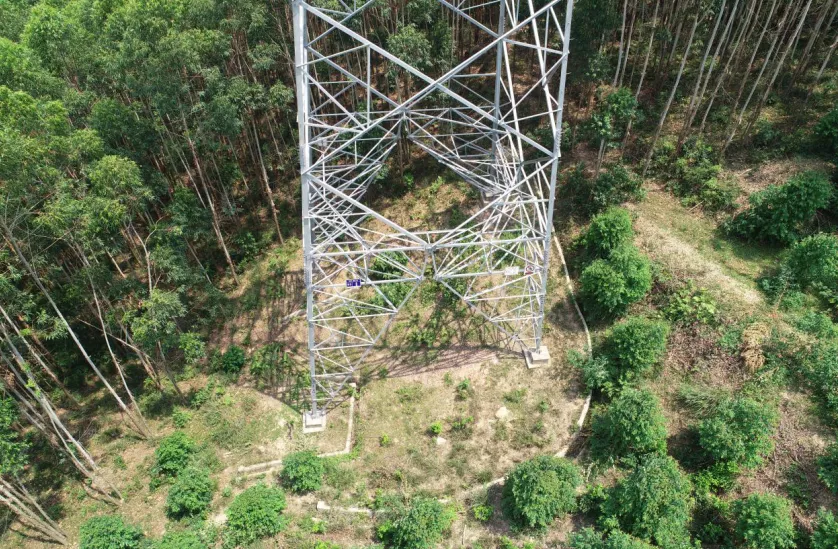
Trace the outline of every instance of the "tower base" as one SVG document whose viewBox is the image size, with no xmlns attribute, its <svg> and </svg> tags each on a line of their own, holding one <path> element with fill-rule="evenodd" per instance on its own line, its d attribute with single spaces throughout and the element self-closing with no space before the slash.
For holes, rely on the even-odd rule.
<svg viewBox="0 0 838 549">
<path fill-rule="evenodd" d="M 528 369 L 531 369 L 543 367 L 549 367 L 551 364 L 551 357 L 549 351 L 549 349 L 543 345 L 535 350 L 525 350 L 524 353 Z"/>
<path fill-rule="evenodd" d="M 320 410 L 315 413 L 310 411 L 303 413 L 303 426 L 302 428 L 303 434 L 307 434 L 321 432 L 326 429 L 326 415 L 324 411 Z"/>
</svg>

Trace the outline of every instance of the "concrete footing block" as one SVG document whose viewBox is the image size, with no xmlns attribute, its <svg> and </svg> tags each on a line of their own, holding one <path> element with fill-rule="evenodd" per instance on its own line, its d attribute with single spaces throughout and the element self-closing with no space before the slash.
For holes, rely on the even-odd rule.
<svg viewBox="0 0 838 549">
<path fill-rule="evenodd" d="M 326 414 L 322 410 L 315 413 L 308 411 L 303 414 L 303 433 L 306 434 L 320 432 L 324 431 L 326 428 Z"/>
<path fill-rule="evenodd" d="M 524 351 L 525 357 L 528 369 L 531 369 L 543 367 L 549 367 L 551 364 L 551 358 L 549 350 L 546 346 L 543 345 L 537 349 Z"/>
</svg>

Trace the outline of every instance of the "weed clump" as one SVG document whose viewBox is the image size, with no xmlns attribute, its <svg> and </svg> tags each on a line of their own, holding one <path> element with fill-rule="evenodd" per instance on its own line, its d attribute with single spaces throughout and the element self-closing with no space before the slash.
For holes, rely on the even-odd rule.
<svg viewBox="0 0 838 549">
<path fill-rule="evenodd" d="M 581 476 L 576 466 L 567 459 L 543 455 L 520 464 L 510 473 L 504 485 L 503 500 L 504 513 L 518 528 L 545 529 L 558 517 L 573 511 L 576 507 L 576 488 L 581 484 Z"/>
<path fill-rule="evenodd" d="M 794 525 L 791 513 L 791 504 L 785 499 L 777 496 L 766 494 L 752 494 L 746 498 L 735 502 L 733 506 L 734 514 L 736 518 L 735 533 L 742 546 L 751 549 L 790 549 L 796 547 Z"/>
<path fill-rule="evenodd" d="M 591 451 L 595 459 L 602 460 L 626 458 L 634 458 L 648 454 L 663 454 L 666 450 L 666 421 L 660 403 L 655 395 L 646 390 L 625 388 L 603 413 L 595 415 L 592 421 L 592 436 Z"/>
<path fill-rule="evenodd" d="M 409 506 L 397 505 L 388 516 L 388 520 L 379 526 L 377 530 L 378 537 L 389 547 L 393 549 L 430 549 L 443 539 L 443 535 L 450 527 L 456 515 L 453 509 L 431 498 L 415 498 Z"/>
<path fill-rule="evenodd" d="M 818 475 L 822 482 L 838 496 L 838 443 L 833 443 L 828 447 L 826 451 L 818 460 L 818 467 L 819 465 Z"/>
<path fill-rule="evenodd" d="M 194 467 L 187 467 L 177 477 L 170 489 L 166 502 L 166 512 L 169 517 L 176 519 L 186 517 L 203 516 L 209 507 L 215 490 L 215 484 L 211 478 L 207 469 Z"/>
<path fill-rule="evenodd" d="M 225 546 L 231 547 L 250 544 L 262 538 L 277 534 L 286 526 L 282 513 L 286 507 L 285 495 L 282 490 L 262 484 L 257 484 L 240 493 L 233 501 L 227 511 L 227 528 Z"/>
<path fill-rule="evenodd" d="M 603 534 L 591 528 L 586 528 L 571 535 L 569 541 L 569 545 L 570 549 L 654 549 L 651 545 L 643 541 L 633 537 L 618 530 L 612 530 L 603 539 Z"/>
<path fill-rule="evenodd" d="M 184 433 L 179 431 L 162 439 L 158 447 L 155 451 L 155 463 L 152 470 L 155 473 L 164 477 L 171 478 L 175 477 L 186 467 L 197 450 L 196 443 Z"/>
<path fill-rule="evenodd" d="M 312 451 L 302 451 L 288 455 L 283 461 L 283 467 L 280 476 L 283 485 L 293 492 L 298 493 L 304 493 L 319 490 L 322 484 L 322 480 L 325 470 L 323 461 Z"/>
<path fill-rule="evenodd" d="M 713 410 L 710 416 L 701 421 L 698 426 L 699 444 L 709 458 L 716 462 L 731 462 L 750 469 L 761 463 L 764 455 L 770 453 L 773 448 L 773 436 L 778 420 L 777 412 L 772 406 L 758 402 L 752 399 L 740 398 L 723 400 Z"/>
<path fill-rule="evenodd" d="M 612 382 L 618 385 L 623 385 L 647 374 L 660 360 L 665 352 L 670 329 L 669 325 L 665 322 L 638 317 L 631 317 L 613 326 L 603 345 L 602 351 L 608 360 L 608 368 Z"/>
<path fill-rule="evenodd" d="M 827 176 L 819 172 L 809 171 L 795 176 L 783 185 L 773 186 L 749 196 L 749 208 L 729 221 L 726 225 L 727 230 L 732 234 L 748 240 L 776 244 L 788 245 L 799 238 L 818 210 L 826 207 L 830 202 L 833 192 L 832 185 Z"/>
<path fill-rule="evenodd" d="M 687 528 L 694 502 L 691 496 L 691 485 L 689 479 L 680 469 L 675 461 L 669 456 L 653 456 L 648 458 L 614 488 L 602 506 L 605 524 L 618 527 L 623 531 L 636 537 L 663 547 L 673 547 L 688 546 L 689 534 Z"/>
<path fill-rule="evenodd" d="M 235 345 L 233 345 L 221 356 L 220 365 L 223 371 L 228 374 L 238 374 L 246 363 L 246 358 L 245 351 L 241 348 Z"/>
<path fill-rule="evenodd" d="M 118 515 L 108 515 L 90 518 L 80 527 L 80 549 L 139 549 L 143 536 L 142 531 L 137 527 L 125 523 L 124 518 Z"/>
<path fill-rule="evenodd" d="M 607 259 L 597 259 L 584 269 L 580 277 L 580 297 L 586 311 L 594 317 L 601 320 L 617 317 L 625 313 L 630 305 L 640 300 L 648 293 L 652 286 L 651 266 L 649 260 L 634 246 L 623 246 L 611 252 Z"/>
</svg>

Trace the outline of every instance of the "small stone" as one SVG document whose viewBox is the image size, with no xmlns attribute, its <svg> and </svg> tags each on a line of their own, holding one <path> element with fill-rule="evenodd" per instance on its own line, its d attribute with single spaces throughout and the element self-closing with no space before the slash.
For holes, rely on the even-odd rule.
<svg viewBox="0 0 838 549">
<path fill-rule="evenodd" d="M 511 414 L 511 412 L 504 406 L 503 406 L 496 411 L 495 416 L 497 419 L 502 420 L 508 420 Z"/>
<path fill-rule="evenodd" d="M 437 436 L 435 440 L 437 446 L 441 446 L 447 443 L 447 441 L 445 438 Z"/>
</svg>

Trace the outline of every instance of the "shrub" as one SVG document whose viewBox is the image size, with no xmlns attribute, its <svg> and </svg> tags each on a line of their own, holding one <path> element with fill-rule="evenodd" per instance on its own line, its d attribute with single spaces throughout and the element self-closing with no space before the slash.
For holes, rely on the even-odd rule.
<svg viewBox="0 0 838 549">
<path fill-rule="evenodd" d="M 143 535 L 139 528 L 125 523 L 123 517 L 116 515 L 109 515 L 91 518 L 81 525 L 80 532 L 80 549 L 134 549 L 139 548 Z"/>
<path fill-rule="evenodd" d="M 818 458 L 818 475 L 825 485 L 838 495 L 838 443 L 832 443 L 827 449 L 823 455 Z"/>
<path fill-rule="evenodd" d="M 489 505 L 484 504 L 480 504 L 472 507 L 472 512 L 475 519 L 481 522 L 489 522 L 492 518 L 494 513 L 494 509 Z"/>
<path fill-rule="evenodd" d="M 246 356 L 243 349 L 233 344 L 221 357 L 221 368 L 225 373 L 232 374 L 238 374 L 243 367 L 246 361 Z"/>
<path fill-rule="evenodd" d="M 618 164 L 607 166 L 593 179 L 586 178 L 584 174 L 584 164 L 578 164 L 576 168 L 568 177 L 565 183 L 564 191 L 571 198 L 574 211 L 579 212 L 585 215 L 600 212 L 610 207 L 619 205 L 625 202 L 642 200 L 645 194 L 642 189 L 642 180 L 626 169 L 624 165 Z"/>
<path fill-rule="evenodd" d="M 818 209 L 825 208 L 829 203 L 833 192 L 832 185 L 827 176 L 819 172 L 809 171 L 792 177 L 785 185 L 773 186 L 749 196 L 749 208 L 728 222 L 727 229 L 733 234 L 752 241 L 762 241 L 770 243 L 789 244 L 797 239 L 807 223 L 811 221 Z"/>
<path fill-rule="evenodd" d="M 198 534 L 192 531 L 180 531 L 178 532 L 167 532 L 160 541 L 153 545 L 153 549 L 208 549 L 209 547 L 206 543 L 202 541 Z"/>
<path fill-rule="evenodd" d="M 732 507 L 736 518 L 735 527 L 735 534 L 744 547 L 751 549 L 790 549 L 795 547 L 794 533 L 794 525 L 791 514 L 791 505 L 787 500 L 778 496 L 767 494 L 752 494 L 746 498 L 736 501 Z"/>
<path fill-rule="evenodd" d="M 576 466 L 567 459 L 543 455 L 520 464 L 510 473 L 504 485 L 503 496 L 503 507 L 505 515 L 518 527 L 538 529 L 544 529 L 556 518 L 574 510 L 576 506 L 576 489 L 581 482 L 581 476 Z"/>
<path fill-rule="evenodd" d="M 819 120 L 814 129 L 815 139 L 823 150 L 829 154 L 833 154 L 838 152 L 838 107 L 836 107 Z"/>
<path fill-rule="evenodd" d="M 169 478 L 177 476 L 188 464 L 197 449 L 194 441 L 182 432 L 178 431 L 162 439 L 158 447 L 155 451 L 155 464 L 153 467 L 153 472 Z"/>
<path fill-rule="evenodd" d="M 832 513 L 822 508 L 818 512 L 816 522 L 811 540 L 811 549 L 835 549 L 838 545 L 838 523 Z"/>
<path fill-rule="evenodd" d="M 611 393 L 614 387 L 612 382 L 607 359 L 602 356 L 593 356 L 574 350 L 568 352 L 568 360 L 572 366 L 578 368 L 581 372 L 585 383 L 589 390 L 601 390 L 609 394 Z"/>
<path fill-rule="evenodd" d="M 603 511 L 606 522 L 613 521 L 620 525 L 620 529 L 641 539 L 652 542 L 663 547 L 677 547 L 686 543 L 689 538 L 687 527 L 694 502 L 690 497 L 691 487 L 689 479 L 679 468 L 676 462 L 669 456 L 651 456 L 642 463 L 631 473 L 619 482 L 603 505 Z"/>
<path fill-rule="evenodd" d="M 417 498 L 412 501 L 410 506 L 394 510 L 391 517 L 377 529 L 378 537 L 389 547 L 396 549 L 430 549 L 443 539 L 443 535 L 450 527 L 456 515 L 453 509 L 442 504 L 435 499 L 425 498 Z"/>
<path fill-rule="evenodd" d="M 634 235 L 631 214 L 623 208 L 612 208 L 594 217 L 586 230 L 579 238 L 579 242 L 589 258 L 606 258 L 616 249 L 633 242 Z"/>
<path fill-rule="evenodd" d="M 283 461 L 283 467 L 280 476 L 283 485 L 293 492 L 298 493 L 303 493 L 317 490 L 321 487 L 323 474 L 325 469 L 322 459 L 317 456 L 315 452 L 311 451 L 303 451 L 287 455 Z"/>
<path fill-rule="evenodd" d="M 203 468 L 187 467 L 178 476 L 169 490 L 166 503 L 166 513 L 171 518 L 178 518 L 201 515 L 205 514 L 211 502 L 215 489 L 215 485 L 209 474 L 209 471 Z"/>
<path fill-rule="evenodd" d="M 805 354 L 800 357 L 800 363 L 803 376 L 812 389 L 815 395 L 824 407 L 828 417 L 827 421 L 838 421 L 838 343 L 827 341 L 819 341 Z"/>
<path fill-rule="evenodd" d="M 838 288 L 838 236 L 822 233 L 805 238 L 793 245 L 785 261 L 785 265 L 795 282 L 803 289 Z"/>
<path fill-rule="evenodd" d="M 748 468 L 761 464 L 763 456 L 771 452 L 773 448 L 773 434 L 778 421 L 777 411 L 771 406 L 743 397 L 721 401 L 713 410 L 710 416 L 701 421 L 698 427 L 699 444 L 709 457 L 718 462 L 734 462 Z"/>
<path fill-rule="evenodd" d="M 607 358 L 612 381 L 618 384 L 624 384 L 648 373 L 651 368 L 658 363 L 665 352 L 670 329 L 667 323 L 638 317 L 630 317 L 614 326 L 610 331 L 603 345 L 602 352 Z"/>
<path fill-rule="evenodd" d="M 663 308 L 663 313 L 669 320 L 686 324 L 693 324 L 697 323 L 710 324 L 715 322 L 718 309 L 716 302 L 705 290 L 697 288 L 690 282 L 667 297 L 668 301 Z"/>
<path fill-rule="evenodd" d="M 600 319 L 612 318 L 625 312 L 628 306 L 642 299 L 651 288 L 652 280 L 649 260 L 633 246 L 624 246 L 612 252 L 608 259 L 599 259 L 590 264 L 580 275 L 580 297 L 585 309 L 593 316 Z"/>
<path fill-rule="evenodd" d="M 227 509 L 227 542 L 232 545 L 247 545 L 259 539 L 277 534 L 284 528 L 285 522 L 282 517 L 282 513 L 286 506 L 285 496 L 282 490 L 262 484 L 257 484 L 247 489 L 238 495 Z"/>
<path fill-rule="evenodd" d="M 652 453 L 666 453 L 666 420 L 657 397 L 649 391 L 631 388 L 626 388 L 620 394 L 608 407 L 604 413 L 595 415 L 592 421 L 592 437 L 591 448 L 592 454 L 596 459 L 603 460 L 611 457 L 618 458 L 632 457 Z"/>
<path fill-rule="evenodd" d="M 603 540 L 603 534 L 591 528 L 586 528 L 578 532 L 570 535 L 569 542 L 570 549 L 653 549 L 651 545 L 643 541 L 633 537 L 618 530 L 612 530 Z"/>
</svg>

